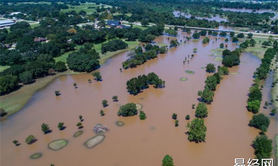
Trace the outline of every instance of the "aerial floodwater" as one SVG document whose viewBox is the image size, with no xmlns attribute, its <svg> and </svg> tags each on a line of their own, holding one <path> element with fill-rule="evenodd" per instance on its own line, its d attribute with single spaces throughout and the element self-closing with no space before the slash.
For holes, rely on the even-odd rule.
<svg viewBox="0 0 278 166">
<path fill-rule="evenodd" d="M 128 52 L 122 53 L 108 60 L 99 70 L 104 81 L 88 83 L 88 79 L 93 79 L 91 74 L 81 74 L 61 76 L 43 89 L 37 92 L 22 110 L 1 122 L 1 163 L 5 166 L 16 166 L 20 165 L 37 166 L 49 165 L 53 163 L 58 166 L 138 166 L 149 165 L 156 166 L 161 165 L 161 159 L 167 154 L 171 154 L 177 166 L 191 165 L 202 166 L 208 165 L 223 166 L 234 165 L 234 158 L 241 157 L 246 159 L 254 157 L 254 150 L 250 145 L 258 134 L 259 130 L 249 127 L 248 123 L 253 115 L 245 109 L 249 87 L 252 85 L 253 73 L 260 64 L 260 59 L 250 53 L 244 53 L 240 56 L 241 61 L 240 65 L 229 69 L 231 74 L 225 76 L 216 89 L 213 103 L 208 106 L 208 116 L 205 120 L 207 131 L 206 141 L 202 143 L 189 142 L 185 133 L 187 132 L 185 116 L 194 117 L 194 110 L 191 105 L 198 103 L 198 91 L 203 89 L 207 75 L 204 67 L 209 63 L 221 66 L 220 56 L 214 52 L 225 39 L 211 36 L 209 44 L 202 44 L 202 39 L 186 41 L 186 32 L 179 31 L 177 38 L 181 44 L 175 48 L 169 48 L 168 52 L 137 67 L 120 71 L 122 64 L 128 57 Z M 126 87 L 127 80 L 154 71 L 161 79 L 165 80 L 165 88 L 156 89 L 150 88 L 135 96 L 128 93 Z M 130 117 L 119 117 L 117 113 L 120 106 L 130 102 L 140 104 L 147 117 L 143 122 L 138 116 Z M 24 141 L 28 135 L 34 135 L 37 139 L 36 143 L 29 145 L 23 144 L 16 148 L 11 142 L 15 139 Z M 277 132 L 275 120 L 272 116 L 267 135 L 272 139 Z M 271 81 L 266 80 L 263 91 L 264 101 L 269 97 Z M 169 36 L 159 36 L 154 40 L 159 44 L 169 45 Z M 82 133 L 74 135 L 78 129 L 76 125 L 79 120 L 79 114 L 84 117 Z M 52 130 L 51 134 L 42 134 L 41 129 L 41 123 L 47 123 Z M 103 124 L 99 128 L 105 130 L 105 136 L 94 134 L 96 124 Z M 184 57 L 193 54 L 194 48 L 198 48 L 195 55 L 188 63 L 183 63 Z M 176 128 L 171 117 L 173 113 L 177 113 L 180 124 Z M 66 128 L 60 132 L 57 128 L 58 122 L 64 122 Z M 230 49 L 235 49 L 238 45 L 229 41 L 226 46 Z M 30 159 L 31 154 L 43 155 L 37 159 Z M 104 99 L 108 100 L 108 106 L 103 108 L 102 103 Z M 57 146 L 53 140 L 60 141 L 56 144 L 62 145 L 61 149 L 56 150 Z M 113 102 L 112 96 L 118 96 L 119 102 Z M 57 89 L 61 92 L 60 97 L 53 94 Z M 114 124 L 118 121 L 122 121 L 125 125 L 121 126 Z M 100 110 L 104 110 L 105 116 L 100 116 Z M 76 83 L 78 88 L 74 88 L 73 83 Z M 190 73 L 185 70 L 194 71 Z M 87 140 L 93 137 L 96 139 Z"/>
</svg>

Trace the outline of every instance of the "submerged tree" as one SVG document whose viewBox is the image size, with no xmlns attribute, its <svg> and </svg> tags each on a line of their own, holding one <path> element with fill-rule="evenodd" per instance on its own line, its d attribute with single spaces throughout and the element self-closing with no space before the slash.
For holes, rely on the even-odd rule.
<svg viewBox="0 0 278 166">
<path fill-rule="evenodd" d="M 198 102 L 198 105 L 196 109 L 195 116 L 199 118 L 203 118 L 207 117 L 208 113 L 207 109 L 206 104 L 200 102 L 199 104 Z"/>
<path fill-rule="evenodd" d="M 65 128 L 64 123 L 63 122 L 59 122 L 57 126 L 59 130 L 64 130 Z"/>
<path fill-rule="evenodd" d="M 137 109 L 136 104 L 132 103 L 128 103 L 126 104 L 121 106 L 118 112 L 119 117 L 120 116 L 124 116 L 124 117 L 137 115 Z"/>
<path fill-rule="evenodd" d="M 140 120 L 145 120 L 146 119 L 146 115 L 145 112 L 141 111 L 140 110 L 139 116 Z"/>
<path fill-rule="evenodd" d="M 215 68 L 214 64 L 210 63 L 208 64 L 207 64 L 206 68 L 206 72 L 211 73 L 215 72 L 216 68 Z"/>
<path fill-rule="evenodd" d="M 44 123 L 41 125 L 41 129 L 44 133 L 45 134 L 50 133 L 48 132 L 52 132 L 51 131 L 49 127 L 48 124 Z"/>
<path fill-rule="evenodd" d="M 167 154 L 167 156 L 166 154 L 162 161 L 162 166 L 174 166 L 174 164 L 173 160 L 171 156 Z"/>
<path fill-rule="evenodd" d="M 187 133 L 188 135 L 188 139 L 189 141 L 193 141 L 197 143 L 202 142 L 204 142 L 206 138 L 206 133 L 207 129 L 204 123 L 204 120 L 202 119 L 197 118 L 193 119 L 189 124 L 188 122 L 188 127 L 189 129 Z"/>
<path fill-rule="evenodd" d="M 103 101 L 102 99 L 102 103 L 103 107 L 107 107 L 108 105 L 108 101 L 104 99 Z"/>
</svg>

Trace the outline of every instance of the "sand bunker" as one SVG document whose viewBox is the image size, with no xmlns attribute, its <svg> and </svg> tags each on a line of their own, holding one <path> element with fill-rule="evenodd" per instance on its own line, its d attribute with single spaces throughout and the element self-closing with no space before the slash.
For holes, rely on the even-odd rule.
<svg viewBox="0 0 278 166">
<path fill-rule="evenodd" d="M 48 148 L 54 151 L 57 151 L 62 149 L 68 145 L 68 140 L 64 139 L 59 139 L 51 141 L 48 145 Z"/>
<path fill-rule="evenodd" d="M 126 124 L 122 121 L 117 121 L 115 122 L 116 126 L 121 127 L 125 125 Z"/>
<path fill-rule="evenodd" d="M 80 136 L 85 132 L 82 130 L 80 130 L 76 132 L 73 134 L 73 138 L 74 136 L 75 138 Z"/>
<path fill-rule="evenodd" d="M 30 157 L 30 159 L 37 159 L 42 157 L 42 153 L 40 152 L 39 152 L 32 154 Z"/>
<path fill-rule="evenodd" d="M 105 138 L 105 136 L 103 135 L 97 135 L 87 140 L 84 144 L 88 149 L 89 147 L 89 149 L 94 147 L 101 143 L 102 143 L 102 142 Z"/>
</svg>

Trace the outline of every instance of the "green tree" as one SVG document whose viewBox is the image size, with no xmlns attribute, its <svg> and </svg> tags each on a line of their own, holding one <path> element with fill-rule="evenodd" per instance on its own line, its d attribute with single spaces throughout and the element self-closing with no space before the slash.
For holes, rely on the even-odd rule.
<svg viewBox="0 0 278 166">
<path fill-rule="evenodd" d="M 142 111 L 140 111 L 139 116 L 140 120 L 145 120 L 146 118 L 146 114 Z"/>
<path fill-rule="evenodd" d="M 185 118 L 185 120 L 190 120 L 190 115 L 186 115 Z"/>
<path fill-rule="evenodd" d="M 102 100 L 102 103 L 103 107 L 107 107 L 108 105 L 108 101 L 106 100 Z"/>
<path fill-rule="evenodd" d="M 206 133 L 207 129 L 204 123 L 204 120 L 202 119 L 196 118 L 191 121 L 193 122 L 188 123 L 188 127 L 189 129 L 187 135 L 188 133 L 188 139 L 189 141 L 193 141 L 197 143 L 202 142 L 204 142 L 206 138 Z"/>
<path fill-rule="evenodd" d="M 167 154 L 167 156 L 166 154 L 162 161 L 162 166 L 174 166 L 174 164 L 173 160 L 171 156 Z"/>
<path fill-rule="evenodd" d="M 199 102 L 196 109 L 195 116 L 198 118 L 203 118 L 207 117 L 208 113 L 206 104 Z"/>
<path fill-rule="evenodd" d="M 261 130 L 261 131 L 266 132 L 270 123 L 270 122 L 269 118 L 264 115 L 264 114 L 261 113 L 257 115 L 253 115 L 253 116 L 249 123 L 249 126 L 251 126 Z"/>
<path fill-rule="evenodd" d="M 101 116 L 104 116 L 105 114 L 103 110 L 101 110 L 100 113 Z"/>
<path fill-rule="evenodd" d="M 41 125 L 41 129 L 44 133 L 45 134 L 49 133 L 51 131 L 48 125 L 49 124 L 44 123 Z"/>
<path fill-rule="evenodd" d="M 120 116 L 124 116 L 124 117 L 137 115 L 137 109 L 136 104 L 132 103 L 128 103 L 126 104 L 121 106 L 118 112 L 119 117 Z"/>
<path fill-rule="evenodd" d="M 213 91 L 209 90 L 211 89 L 205 88 L 203 92 L 202 90 L 201 96 L 202 100 L 206 103 L 210 104 L 213 100 L 214 95 Z"/>
<path fill-rule="evenodd" d="M 36 142 L 37 139 L 34 137 L 36 136 L 30 135 L 25 139 L 25 141 L 27 144 L 31 144 L 35 142 Z"/>
<path fill-rule="evenodd" d="M 64 130 L 65 128 L 64 123 L 63 122 L 59 122 L 57 126 L 59 130 Z"/>
<path fill-rule="evenodd" d="M 210 63 L 208 64 L 207 64 L 206 68 L 206 72 L 211 73 L 215 72 L 216 68 L 215 68 L 214 64 Z"/>
<path fill-rule="evenodd" d="M 93 75 L 95 80 L 100 81 L 102 81 L 102 77 L 100 73 L 101 72 L 94 72 Z"/>
<path fill-rule="evenodd" d="M 271 157 L 272 149 L 272 140 L 270 139 L 265 135 L 260 135 L 258 136 L 257 136 L 253 142 L 253 144 L 252 145 L 255 150 L 256 159 L 257 157 L 260 160 L 264 158 L 269 158 Z"/>
<path fill-rule="evenodd" d="M 172 114 L 172 119 L 175 120 L 177 119 L 177 114 L 175 113 Z"/>
<path fill-rule="evenodd" d="M 22 73 L 19 75 L 19 80 L 24 84 L 28 84 L 34 82 L 33 76 L 32 72 L 28 71 L 26 71 Z"/>
<path fill-rule="evenodd" d="M 54 64 L 56 65 L 54 67 L 55 71 L 59 72 L 63 72 L 67 70 L 66 64 L 64 62 L 60 61 Z"/>
<path fill-rule="evenodd" d="M 11 92 L 19 88 L 18 81 L 17 77 L 16 76 L 12 76 L 8 75 L 6 76 L 1 76 L 0 79 L 0 95 L 3 95 Z"/>
<path fill-rule="evenodd" d="M 118 96 L 113 96 L 112 99 L 115 103 L 116 102 L 118 101 Z"/>
<path fill-rule="evenodd" d="M 251 100 L 253 101 L 248 101 L 247 106 L 248 111 L 252 112 L 253 113 L 258 113 L 259 111 L 261 102 L 258 100 Z"/>
</svg>

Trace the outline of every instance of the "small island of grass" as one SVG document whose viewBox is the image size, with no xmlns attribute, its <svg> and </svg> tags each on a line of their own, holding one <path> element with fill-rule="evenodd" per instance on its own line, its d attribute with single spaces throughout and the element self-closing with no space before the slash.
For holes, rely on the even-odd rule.
<svg viewBox="0 0 278 166">
<path fill-rule="evenodd" d="M 68 145 L 68 140 L 64 139 L 59 139 L 51 141 L 48 145 L 48 147 L 50 150 L 57 151 L 62 149 Z"/>
</svg>

